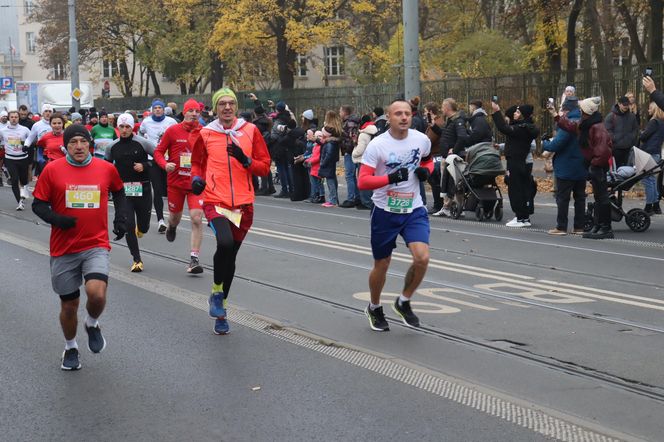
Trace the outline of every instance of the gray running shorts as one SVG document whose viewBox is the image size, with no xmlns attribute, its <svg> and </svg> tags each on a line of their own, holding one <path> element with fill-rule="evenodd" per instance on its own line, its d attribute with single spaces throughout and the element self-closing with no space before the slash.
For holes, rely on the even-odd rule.
<svg viewBox="0 0 664 442">
<path fill-rule="evenodd" d="M 77 253 L 64 255 L 57 257 L 51 257 L 50 262 L 52 286 L 54 291 L 63 299 L 74 299 L 78 297 L 77 293 L 84 279 L 86 283 L 88 280 L 95 279 L 107 282 L 108 278 L 110 263 L 110 254 L 108 250 L 103 248 L 94 248 Z"/>
</svg>

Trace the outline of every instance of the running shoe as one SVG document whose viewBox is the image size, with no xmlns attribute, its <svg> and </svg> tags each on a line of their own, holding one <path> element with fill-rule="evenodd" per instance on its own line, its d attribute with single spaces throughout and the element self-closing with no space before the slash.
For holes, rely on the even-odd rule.
<svg viewBox="0 0 664 442">
<path fill-rule="evenodd" d="M 230 333 L 230 329 L 228 321 L 224 318 L 222 319 L 216 318 L 213 330 L 216 335 L 223 335 L 228 334 Z"/>
<path fill-rule="evenodd" d="M 131 267 L 131 272 L 136 272 L 134 273 L 142 272 L 143 270 L 143 265 L 142 261 L 137 261 L 139 262 L 134 261 Z"/>
<path fill-rule="evenodd" d="M 167 241 L 169 242 L 173 242 L 175 240 L 176 236 L 176 227 L 173 227 L 169 225 L 167 228 L 165 233 Z"/>
<path fill-rule="evenodd" d="M 77 370 L 81 368 L 79 357 L 79 353 L 77 348 L 71 348 L 63 352 L 62 359 L 61 369 L 69 371 Z"/>
<path fill-rule="evenodd" d="M 85 324 L 85 329 L 88 335 L 88 346 L 89 350 L 93 353 L 99 353 L 103 351 L 106 345 L 106 342 L 101 332 L 99 325 L 95 327 L 89 327 Z"/>
<path fill-rule="evenodd" d="M 29 190 L 25 187 L 24 187 L 20 189 L 20 195 L 22 199 L 28 199 L 30 196 Z"/>
<path fill-rule="evenodd" d="M 216 292 L 211 294 L 208 301 L 209 307 L 209 317 L 217 319 L 224 319 L 226 316 L 226 301 L 225 296 L 223 292 Z"/>
<path fill-rule="evenodd" d="M 369 320 L 370 326 L 372 330 L 381 332 L 385 331 L 389 331 L 389 325 L 386 320 L 383 310 L 382 306 L 376 308 L 372 310 L 368 304 L 365 310 L 365 314 Z"/>
<path fill-rule="evenodd" d="M 144 234 L 138 229 L 138 227 L 135 228 L 135 233 L 136 237 L 140 239 L 141 238 L 142 238 Z"/>
<path fill-rule="evenodd" d="M 526 227 L 531 227 L 531 223 L 529 219 L 524 219 L 520 220 L 516 218 L 504 224 L 508 227 L 515 227 L 519 228 Z"/>
<path fill-rule="evenodd" d="M 191 256 L 189 266 L 187 269 L 187 273 L 194 274 L 198 274 L 203 273 L 203 268 L 200 264 L 199 260 L 197 257 Z"/>
<path fill-rule="evenodd" d="M 166 232 L 167 228 L 166 224 L 165 224 L 164 220 L 159 220 L 159 222 L 158 233 L 163 234 Z"/>
<path fill-rule="evenodd" d="M 434 213 L 431 214 L 431 216 L 442 217 L 451 217 L 451 213 L 449 209 L 444 207 L 438 211 Z"/>
<path fill-rule="evenodd" d="M 23 211 L 24 209 L 25 208 L 23 199 L 21 199 L 18 204 L 17 208 L 15 209 L 18 211 Z"/>
<path fill-rule="evenodd" d="M 336 205 L 330 202 L 326 202 L 322 204 L 321 205 L 321 206 L 327 208 L 336 207 Z"/>
<path fill-rule="evenodd" d="M 567 235 L 567 231 L 556 228 L 546 231 L 550 235 L 562 236 Z"/>
<path fill-rule="evenodd" d="M 419 327 L 420 323 L 419 319 L 412 310 L 410 301 L 404 301 L 400 303 L 398 297 L 393 304 L 393 310 L 401 317 L 404 324 L 410 327 Z"/>
</svg>

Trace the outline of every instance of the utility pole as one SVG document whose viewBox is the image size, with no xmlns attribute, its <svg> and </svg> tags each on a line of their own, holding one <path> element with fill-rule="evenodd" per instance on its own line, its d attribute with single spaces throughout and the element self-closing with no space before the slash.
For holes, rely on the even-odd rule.
<svg viewBox="0 0 664 442">
<path fill-rule="evenodd" d="M 16 82 L 14 68 L 14 62 L 13 58 L 15 50 L 10 35 L 9 39 L 9 43 L 10 63 L 10 69 L 12 80 L 12 92 L 15 92 L 16 90 L 15 84 Z"/>
<path fill-rule="evenodd" d="M 79 72 L 78 45 L 76 31 L 76 14 L 75 10 L 76 2 L 75 0 L 68 0 L 69 26 L 69 50 L 71 74 L 72 106 L 78 110 L 80 107 L 80 96 L 76 99 L 74 92 L 76 91 L 80 91 Z"/>
<path fill-rule="evenodd" d="M 404 39 L 404 86 L 405 100 L 420 95 L 420 75 L 419 52 L 419 4 L 418 0 L 402 0 Z"/>
</svg>

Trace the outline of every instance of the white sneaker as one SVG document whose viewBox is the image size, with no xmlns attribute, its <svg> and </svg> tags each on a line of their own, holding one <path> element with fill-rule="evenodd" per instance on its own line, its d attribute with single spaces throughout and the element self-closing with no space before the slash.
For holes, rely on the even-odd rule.
<svg viewBox="0 0 664 442">
<path fill-rule="evenodd" d="M 531 225 L 529 219 L 521 220 L 517 220 L 519 219 L 515 218 L 512 220 L 505 224 L 508 227 L 519 227 L 517 228 L 526 227 L 530 227 Z"/>
<path fill-rule="evenodd" d="M 17 208 L 15 209 L 18 211 L 23 211 L 25 207 L 24 208 L 24 203 L 22 199 L 21 200 L 18 204 Z"/>
<path fill-rule="evenodd" d="M 521 221 L 522 225 L 522 227 L 531 227 L 531 223 L 529 219 L 526 219 Z"/>
<path fill-rule="evenodd" d="M 441 208 L 440 210 L 432 214 L 432 216 L 443 217 L 449 217 L 451 216 L 451 212 L 446 208 Z"/>
<path fill-rule="evenodd" d="M 28 189 L 26 188 L 28 187 L 24 187 L 20 189 L 20 194 L 21 198 L 26 199 L 30 198 L 30 194 Z"/>
</svg>

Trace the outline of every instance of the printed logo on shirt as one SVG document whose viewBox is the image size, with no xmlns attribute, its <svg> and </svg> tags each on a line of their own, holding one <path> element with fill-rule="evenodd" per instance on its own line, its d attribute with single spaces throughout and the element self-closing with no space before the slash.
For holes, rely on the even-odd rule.
<svg viewBox="0 0 664 442">
<path fill-rule="evenodd" d="M 392 172 L 402 168 L 406 168 L 410 170 L 417 168 L 420 162 L 420 148 L 415 148 L 410 150 L 410 152 L 406 154 L 401 154 L 399 155 L 394 152 L 390 152 L 388 156 L 388 160 L 386 161 L 385 165 L 388 170 L 388 174 Z"/>
</svg>

